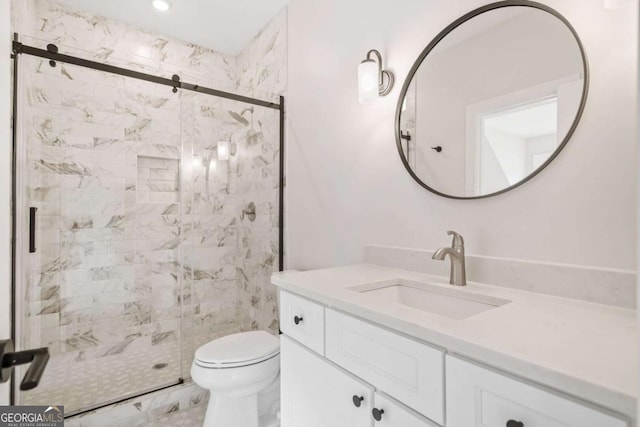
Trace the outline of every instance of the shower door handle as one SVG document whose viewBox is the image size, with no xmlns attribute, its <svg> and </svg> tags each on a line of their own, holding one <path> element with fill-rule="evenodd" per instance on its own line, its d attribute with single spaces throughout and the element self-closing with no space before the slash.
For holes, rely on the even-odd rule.
<svg viewBox="0 0 640 427">
<path fill-rule="evenodd" d="M 28 369 L 21 383 L 20 388 L 22 391 L 30 390 L 38 386 L 50 357 L 48 349 L 46 347 L 30 350 L 14 352 L 13 340 L 0 340 L 0 382 L 7 382 L 11 377 L 15 366 L 22 365 L 30 363 L 32 365 Z"/>
<path fill-rule="evenodd" d="M 36 253 L 36 221 L 37 207 L 30 207 L 29 210 L 29 253 Z"/>
</svg>

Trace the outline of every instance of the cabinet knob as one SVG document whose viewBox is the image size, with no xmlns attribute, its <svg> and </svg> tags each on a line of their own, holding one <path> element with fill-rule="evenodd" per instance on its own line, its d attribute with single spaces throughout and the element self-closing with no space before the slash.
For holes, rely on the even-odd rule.
<svg viewBox="0 0 640 427">
<path fill-rule="evenodd" d="M 520 422 L 521 421 L 510 420 L 506 422 L 506 427 L 524 427 L 524 423 Z"/>
<path fill-rule="evenodd" d="M 359 408 L 360 407 L 362 402 L 364 399 L 364 397 L 362 396 L 353 395 L 352 400 L 354 405 Z"/>
<path fill-rule="evenodd" d="M 303 321 L 303 317 L 301 317 L 295 316 L 294 318 L 294 322 L 297 326 L 299 324 Z"/>
<path fill-rule="evenodd" d="M 384 410 L 383 409 L 373 408 L 372 413 L 373 417 L 376 421 L 380 421 L 382 418 L 382 414 L 384 414 Z"/>
</svg>

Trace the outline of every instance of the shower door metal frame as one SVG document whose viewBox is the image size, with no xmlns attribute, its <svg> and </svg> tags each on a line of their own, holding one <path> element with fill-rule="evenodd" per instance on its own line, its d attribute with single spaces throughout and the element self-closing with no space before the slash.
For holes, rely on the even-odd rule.
<svg viewBox="0 0 640 427">
<path fill-rule="evenodd" d="M 16 283 L 17 274 L 16 267 L 16 260 L 19 255 L 18 248 L 22 246 L 16 239 L 17 233 L 17 197 L 18 177 L 17 168 L 18 132 L 18 90 L 19 86 L 18 77 L 19 55 L 24 54 L 50 60 L 50 64 L 54 66 L 57 61 L 86 68 L 146 81 L 172 87 L 175 93 L 179 89 L 191 91 L 272 109 L 279 110 L 279 246 L 278 271 L 284 271 L 284 190 L 285 176 L 284 172 L 285 162 L 284 144 L 285 134 L 285 96 L 279 96 L 279 103 L 272 102 L 236 94 L 181 81 L 177 73 L 170 78 L 149 74 L 69 55 L 59 53 L 56 45 L 49 44 L 46 50 L 23 44 L 19 40 L 19 35 L 14 33 L 11 58 L 13 63 L 12 124 L 12 192 L 11 199 L 12 229 L 11 250 L 12 254 L 11 265 L 11 338 L 17 343 L 17 333 L 16 292 L 17 288 Z M 119 399 L 108 401 L 92 407 L 73 412 L 67 418 L 82 414 L 158 391 L 184 383 L 184 379 L 180 378 L 175 384 L 164 385 Z M 11 378 L 10 397 L 10 405 L 16 405 L 16 384 L 15 375 Z"/>
</svg>

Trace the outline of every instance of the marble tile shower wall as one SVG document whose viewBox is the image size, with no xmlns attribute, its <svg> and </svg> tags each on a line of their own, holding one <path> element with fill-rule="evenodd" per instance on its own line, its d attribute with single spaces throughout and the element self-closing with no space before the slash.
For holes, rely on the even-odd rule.
<svg viewBox="0 0 640 427">
<path fill-rule="evenodd" d="M 285 9 L 277 15 L 272 20 L 237 57 L 237 76 L 239 87 L 252 89 L 257 96 L 263 93 L 281 95 L 286 91 L 287 77 L 287 69 L 286 65 L 287 57 L 287 11 Z"/>
<path fill-rule="evenodd" d="M 265 329 L 277 333 L 279 329 L 276 294 L 275 289 L 270 283 L 270 275 L 278 270 L 279 250 L 278 194 L 279 186 L 279 148 L 278 144 L 279 124 L 276 111 L 256 108 L 250 116 L 244 116 L 248 123 L 242 123 L 246 131 L 246 137 L 240 140 L 242 160 L 237 171 L 238 180 L 237 189 L 241 210 L 252 200 L 256 205 L 257 219 L 253 222 L 241 217 L 238 234 L 239 252 L 236 261 L 240 286 L 240 315 L 243 329 Z M 253 88 L 256 93 L 285 94 L 287 81 L 287 33 L 287 13 L 285 9 L 270 22 L 237 57 L 239 86 Z"/>
<path fill-rule="evenodd" d="M 251 201 L 255 204 L 256 214 L 255 220 L 251 221 L 248 216 L 241 214 L 238 226 L 238 251 L 235 258 L 240 292 L 240 301 L 239 314 L 243 330 L 265 329 L 277 334 L 279 329 L 276 291 L 269 281 L 273 272 L 278 270 L 279 254 L 279 207 L 278 203 L 279 179 L 279 149 L 273 142 L 278 140 L 279 121 L 274 119 L 278 112 L 261 109 L 255 109 L 247 114 L 247 123 L 242 123 L 244 135 L 239 140 L 239 162 L 237 170 L 237 192 L 241 210 L 246 208 Z"/>
<path fill-rule="evenodd" d="M 40 393 L 31 395 L 33 403 L 54 393 L 64 401 L 69 411 L 188 375 L 194 349 L 217 336 L 248 329 L 278 330 L 275 294 L 270 290 L 269 277 L 278 267 L 278 146 L 279 112 L 194 93 L 173 94 L 168 88 L 67 65 L 50 68 L 46 61 L 26 57 L 22 62 L 28 98 L 24 104 L 24 138 L 29 150 L 29 198 L 39 209 L 38 253 L 32 256 L 23 332 L 26 345 L 48 345 L 55 355 Z M 278 15 L 237 58 L 196 46 L 139 31 L 117 22 L 79 12 L 46 0 L 13 0 L 14 28 L 27 43 L 41 46 L 55 41 L 65 53 L 168 75 L 178 72 L 192 82 L 266 98 L 285 92 L 286 13 Z M 120 366 L 126 381 L 87 383 L 91 370 L 101 366 Z M 215 145 L 220 140 L 233 140 L 239 152 L 228 161 L 214 161 Z M 251 223 L 242 211 L 251 200 L 257 205 L 257 219 Z"/>
<path fill-rule="evenodd" d="M 75 10 L 67 6 L 47 0 L 12 0 L 12 24 L 14 31 L 25 37 L 24 41 L 44 49 L 48 43 L 56 43 L 62 52 L 94 60 L 148 71 L 167 76 L 188 71 L 195 77 L 200 76 L 201 81 L 193 82 L 234 91 L 238 89 L 237 69 L 236 58 L 207 48 L 139 30 L 123 23 L 117 21 Z"/>
</svg>

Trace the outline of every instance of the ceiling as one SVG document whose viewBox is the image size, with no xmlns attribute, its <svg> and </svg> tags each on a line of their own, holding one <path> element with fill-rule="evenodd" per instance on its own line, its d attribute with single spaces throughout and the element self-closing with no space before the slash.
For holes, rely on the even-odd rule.
<svg viewBox="0 0 640 427">
<path fill-rule="evenodd" d="M 237 55 L 290 0 L 169 0 L 172 8 L 167 12 L 159 12 L 152 5 L 150 0 L 57 0 L 75 9 L 117 20 L 147 31 L 192 43 L 232 55 Z"/>
</svg>

